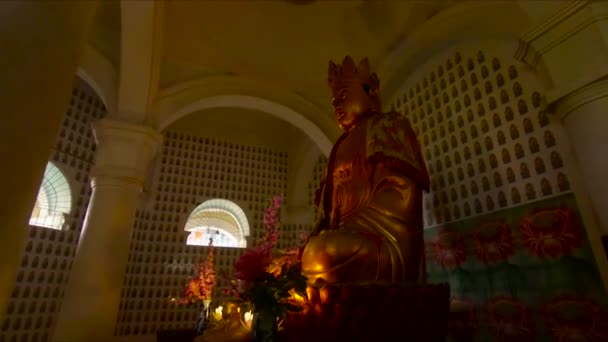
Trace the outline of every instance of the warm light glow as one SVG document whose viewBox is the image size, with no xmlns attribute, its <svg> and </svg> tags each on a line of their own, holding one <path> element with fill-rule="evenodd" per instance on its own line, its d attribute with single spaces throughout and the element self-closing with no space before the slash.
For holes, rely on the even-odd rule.
<svg viewBox="0 0 608 342">
<path fill-rule="evenodd" d="M 213 313 L 213 317 L 216 321 L 220 321 L 222 319 L 223 311 L 223 306 L 220 306 L 216 308 Z"/>
<path fill-rule="evenodd" d="M 292 297 L 296 302 L 301 303 L 305 302 L 304 301 L 304 297 L 302 297 L 302 296 L 294 292 L 292 293 Z"/>
<path fill-rule="evenodd" d="M 244 314 L 244 320 L 245 326 L 247 329 L 251 329 L 252 322 L 253 316 L 252 311 L 249 311 Z"/>
</svg>

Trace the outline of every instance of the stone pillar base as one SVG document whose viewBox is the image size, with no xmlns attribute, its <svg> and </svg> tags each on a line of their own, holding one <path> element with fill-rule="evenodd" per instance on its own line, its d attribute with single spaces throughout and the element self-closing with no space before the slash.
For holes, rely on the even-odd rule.
<svg viewBox="0 0 608 342">
<path fill-rule="evenodd" d="M 289 314 L 282 324 L 284 328 L 280 333 L 280 341 L 290 342 L 309 341 L 321 342 L 340 341 L 422 341 L 429 342 L 442 341 L 446 339 L 450 306 L 450 291 L 448 283 L 422 286 L 378 285 L 359 286 L 349 285 L 327 285 L 320 288 L 308 287 L 308 299 L 303 312 Z"/>
</svg>

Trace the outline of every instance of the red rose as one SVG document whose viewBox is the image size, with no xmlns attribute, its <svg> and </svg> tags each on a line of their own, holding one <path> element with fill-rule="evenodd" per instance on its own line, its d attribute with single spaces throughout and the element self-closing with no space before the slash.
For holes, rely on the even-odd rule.
<svg viewBox="0 0 608 342">
<path fill-rule="evenodd" d="M 266 252 L 260 248 L 252 249 L 245 252 L 235 263 L 235 276 L 239 279 L 249 282 L 254 282 L 260 279 L 266 273 L 267 260 L 268 258 Z"/>
</svg>

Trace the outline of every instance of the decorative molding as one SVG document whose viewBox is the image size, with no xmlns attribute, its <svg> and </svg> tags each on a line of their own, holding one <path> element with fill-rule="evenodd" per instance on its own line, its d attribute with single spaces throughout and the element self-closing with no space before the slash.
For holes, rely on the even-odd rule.
<svg viewBox="0 0 608 342">
<path fill-rule="evenodd" d="M 156 145 L 162 143 L 162 135 L 151 127 L 113 119 L 105 118 L 94 123 L 94 134 L 98 144 L 102 142 L 106 136 L 114 136 L 136 140 L 140 140 L 143 142 L 148 142 L 152 145 Z"/>
<path fill-rule="evenodd" d="M 591 2 L 588 0 L 577 0 L 568 2 L 563 7 L 552 16 L 530 31 L 522 36 L 519 41 L 519 46 L 514 56 L 514 58 L 529 65 L 535 69 L 538 64 L 542 55 L 588 26 L 604 18 L 583 15 L 578 20 L 573 18 Z M 570 19 L 574 21 L 574 26 L 566 30 L 559 26 Z"/>
<path fill-rule="evenodd" d="M 581 88 L 566 96 L 559 101 L 555 106 L 556 113 L 560 116 L 561 120 L 565 120 L 569 115 L 577 109 L 589 103 L 608 96 L 608 79 L 604 78 Z"/>
<path fill-rule="evenodd" d="M 545 77 L 546 85 L 546 99 L 549 104 L 554 104 L 562 98 L 574 93 L 608 74 L 608 69 L 603 61 L 607 55 L 608 41 L 603 33 L 608 25 L 608 3 L 585 0 L 578 0 L 566 3 L 549 18 L 532 30 L 521 37 L 514 58 L 532 67 L 539 75 Z M 589 47 L 593 47 L 593 51 L 586 51 Z"/>
<path fill-rule="evenodd" d="M 566 19 L 586 6 L 590 1 L 588 0 L 573 0 L 575 1 L 570 1 L 552 16 L 526 34 L 521 37 L 521 39 L 527 42 L 533 41 L 540 37 L 547 32 L 561 23 Z"/>
<path fill-rule="evenodd" d="M 535 69 L 540 61 L 541 55 L 533 48 L 529 42 L 525 40 L 520 38 L 518 42 L 519 44 L 514 56 L 515 59 L 526 64 Z"/>
</svg>

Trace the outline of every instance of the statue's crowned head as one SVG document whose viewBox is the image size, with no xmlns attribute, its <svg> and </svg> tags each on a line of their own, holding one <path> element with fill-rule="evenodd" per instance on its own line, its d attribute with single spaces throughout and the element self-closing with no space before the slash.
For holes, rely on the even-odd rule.
<svg viewBox="0 0 608 342">
<path fill-rule="evenodd" d="M 379 81 L 376 73 L 370 73 L 369 60 L 363 59 L 357 66 L 350 56 L 346 56 L 341 65 L 330 62 L 329 67 L 328 81 L 333 95 L 332 103 L 334 107 L 339 126 L 346 131 L 350 130 L 360 118 L 380 112 L 379 87 Z"/>
</svg>

